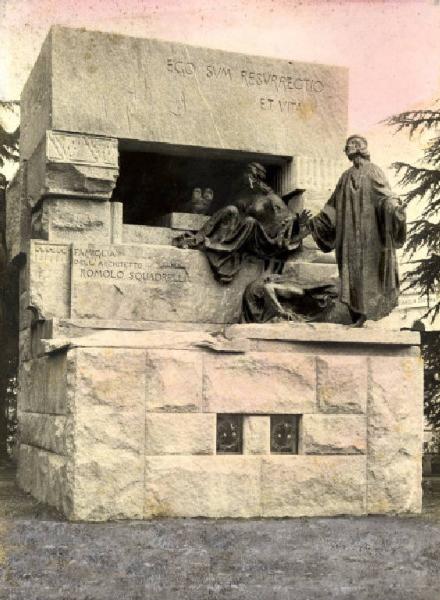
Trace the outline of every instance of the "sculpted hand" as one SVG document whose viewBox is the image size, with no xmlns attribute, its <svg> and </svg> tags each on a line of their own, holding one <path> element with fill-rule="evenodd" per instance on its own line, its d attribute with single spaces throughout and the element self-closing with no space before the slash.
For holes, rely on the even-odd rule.
<svg viewBox="0 0 440 600">
<path fill-rule="evenodd" d="M 308 222 L 312 219 L 312 215 L 311 211 L 304 209 L 301 213 L 297 214 L 298 223 L 300 228 L 307 226 Z"/>
</svg>

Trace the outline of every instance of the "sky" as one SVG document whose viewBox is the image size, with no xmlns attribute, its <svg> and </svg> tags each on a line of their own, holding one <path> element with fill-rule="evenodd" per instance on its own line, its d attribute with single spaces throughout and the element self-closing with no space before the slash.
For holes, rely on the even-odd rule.
<svg viewBox="0 0 440 600">
<path fill-rule="evenodd" d="M 50 26 L 56 24 L 122 33 L 143 37 L 151 37 L 222 49 L 289 59 L 347 66 L 350 70 L 349 131 L 365 132 L 387 116 L 419 104 L 425 105 L 440 96 L 440 0 L 401 1 L 397 2 L 348 0 L 340 2 L 281 0 L 0 0 L 0 99 L 18 99 L 24 84 Z"/>
</svg>

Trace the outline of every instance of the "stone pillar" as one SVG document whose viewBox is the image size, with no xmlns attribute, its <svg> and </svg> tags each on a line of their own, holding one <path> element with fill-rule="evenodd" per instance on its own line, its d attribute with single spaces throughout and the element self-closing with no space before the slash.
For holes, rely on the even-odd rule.
<svg viewBox="0 0 440 600">
<path fill-rule="evenodd" d="M 11 184 L 7 200 L 7 224 L 9 257 L 20 269 L 19 302 L 20 307 L 19 326 L 19 380 L 23 381 L 22 372 L 27 362 L 37 359 L 41 325 L 47 317 L 66 318 L 70 316 L 70 242 L 89 242 L 107 244 L 121 240 L 122 216 L 121 204 L 114 209 L 110 200 L 118 174 L 118 151 L 117 140 L 113 138 L 84 135 L 48 130 L 30 155 L 21 163 L 18 175 Z M 48 305 L 44 304 L 39 290 L 34 287 L 35 273 L 40 271 L 46 282 Z M 31 249 L 31 239 L 50 241 L 50 246 L 39 248 L 43 251 L 37 257 Z M 29 388 L 20 384 L 19 391 L 19 410 L 28 403 Z"/>
<path fill-rule="evenodd" d="M 110 199 L 118 174 L 118 151 L 116 139 L 51 131 L 47 131 L 45 137 L 29 160 L 28 167 L 28 196 L 32 211 L 32 237 L 53 242 L 88 241 L 111 242 L 113 228 Z"/>
</svg>

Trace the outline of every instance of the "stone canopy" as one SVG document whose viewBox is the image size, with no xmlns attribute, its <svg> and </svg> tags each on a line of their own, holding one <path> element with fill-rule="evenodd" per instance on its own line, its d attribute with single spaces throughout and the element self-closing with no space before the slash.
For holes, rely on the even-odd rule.
<svg viewBox="0 0 440 600">
<path fill-rule="evenodd" d="M 111 137 L 134 142 L 139 141 L 270 154 L 290 157 L 298 154 L 340 158 L 347 126 L 348 73 L 346 68 L 239 54 L 151 39 L 144 39 L 56 26 L 52 28 L 44 44 L 37 62 L 21 96 L 22 122 L 20 146 L 22 159 L 28 159 L 48 129 Z"/>
</svg>

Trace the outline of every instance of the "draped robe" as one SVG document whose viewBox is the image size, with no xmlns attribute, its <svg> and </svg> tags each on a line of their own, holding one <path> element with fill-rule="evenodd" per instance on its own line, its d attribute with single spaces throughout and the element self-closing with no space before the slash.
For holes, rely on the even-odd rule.
<svg viewBox="0 0 440 600">
<path fill-rule="evenodd" d="M 230 283 L 240 270 L 245 256 L 250 255 L 275 263 L 285 261 L 290 253 L 300 247 L 300 242 L 297 238 L 299 231 L 298 217 L 291 213 L 280 197 L 276 194 L 263 182 L 256 182 L 252 188 L 247 186 L 239 190 L 234 205 L 229 205 L 216 212 L 195 235 L 184 235 L 173 241 L 177 246 L 201 249 L 205 252 L 216 279 L 225 284 Z"/>
<path fill-rule="evenodd" d="M 343 173 L 331 197 L 320 213 L 311 220 L 310 227 L 314 238 L 321 251 L 328 252 L 335 250 L 340 280 L 340 300 L 356 313 L 364 314 L 369 319 L 377 320 L 389 314 L 398 303 L 399 287 L 398 269 L 395 249 L 403 246 L 406 236 L 406 222 L 404 210 L 398 206 L 384 174 L 380 168 L 368 161 L 363 161 L 359 167 L 354 166 Z"/>
</svg>

